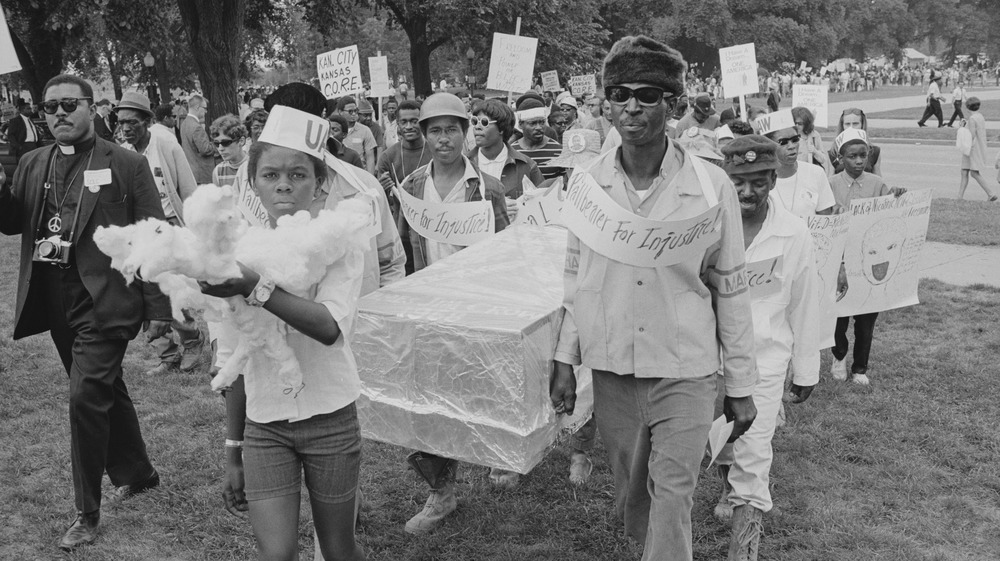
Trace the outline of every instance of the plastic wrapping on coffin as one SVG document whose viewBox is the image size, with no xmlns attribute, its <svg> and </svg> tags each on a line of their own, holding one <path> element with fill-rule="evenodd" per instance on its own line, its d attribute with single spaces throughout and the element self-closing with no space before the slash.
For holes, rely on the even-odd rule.
<svg viewBox="0 0 1000 561">
<path fill-rule="evenodd" d="M 576 428 L 590 416 L 593 402 L 589 370 L 578 371 L 578 402 L 574 417 L 557 417 L 549 401 L 548 380 L 561 321 L 566 230 L 523 225 L 512 227 L 483 242 L 463 250 L 411 276 L 361 298 L 353 345 L 362 382 L 362 395 L 358 403 L 363 436 L 464 461 L 526 473 L 539 462 L 564 428 Z"/>
</svg>

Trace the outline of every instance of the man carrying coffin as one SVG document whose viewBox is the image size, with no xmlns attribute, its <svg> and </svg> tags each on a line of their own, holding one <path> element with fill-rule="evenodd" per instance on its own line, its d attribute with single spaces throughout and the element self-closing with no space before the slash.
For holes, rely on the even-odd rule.
<svg viewBox="0 0 1000 561">
<path fill-rule="evenodd" d="M 572 366 L 582 364 L 593 369 L 595 414 L 615 477 L 616 508 L 629 536 L 645 545 L 643 560 L 690 560 L 692 556 L 691 511 L 694 491 L 714 409 L 717 370 L 723 369 L 726 387 L 725 416 L 734 422 L 733 441 L 748 429 L 756 416 L 752 395 L 757 380 L 739 205 L 731 182 L 722 170 L 700 161 L 666 138 L 666 121 L 682 91 L 686 62 L 675 49 L 646 37 L 624 37 L 613 46 L 604 63 L 603 83 L 623 145 L 602 155 L 586 171 L 580 170 L 570 178 L 562 218 L 569 229 L 565 275 L 565 316 L 557 344 L 550 388 L 553 405 L 559 414 L 574 410 L 576 383 Z M 677 228 L 685 233 L 681 241 L 663 242 Z"/>
<path fill-rule="evenodd" d="M 719 458 L 719 470 L 726 484 L 715 515 L 724 518 L 732 517 L 732 536 L 729 553 L 729 561 L 756 560 L 761 532 L 761 515 L 772 507 L 769 485 L 769 472 L 772 460 L 771 444 L 789 364 L 793 375 L 791 394 L 793 403 L 805 402 L 819 378 L 819 326 L 815 319 L 820 313 L 812 237 L 806 224 L 770 195 L 776 184 L 781 147 L 763 136 L 751 135 L 738 138 L 723 148 L 725 169 L 734 183 L 741 209 L 755 341 L 756 359 L 761 377 L 752 395 L 759 414 L 752 427 L 737 441 L 723 450 Z"/>
<path fill-rule="evenodd" d="M 504 187 L 493 176 L 481 174 L 461 152 L 469 126 L 469 119 L 463 102 L 451 93 L 442 92 L 431 95 L 423 103 L 420 110 L 420 126 L 433 161 L 407 176 L 399 189 L 400 207 L 399 232 L 405 243 L 411 244 L 415 272 L 505 228 L 509 223 L 504 196 Z M 417 474 L 424 478 L 430 486 L 430 494 L 423 510 L 408 521 L 404 530 L 413 534 L 429 532 L 439 527 L 445 517 L 457 508 L 455 483 L 458 461 L 419 451 L 409 455 L 407 461 Z M 436 216 L 433 220 L 425 220 L 428 215 Z"/>
</svg>

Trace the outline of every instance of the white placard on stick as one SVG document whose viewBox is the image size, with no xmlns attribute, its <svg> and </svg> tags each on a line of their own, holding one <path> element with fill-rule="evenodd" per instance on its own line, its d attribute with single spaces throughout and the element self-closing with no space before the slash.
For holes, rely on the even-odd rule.
<svg viewBox="0 0 1000 561">
<path fill-rule="evenodd" d="M 490 66 L 487 81 L 487 88 L 497 90 L 522 93 L 529 90 L 532 85 L 532 77 L 534 73 L 534 64 L 538 42 L 537 38 L 506 34 L 494 33 L 491 53 Z"/>
<path fill-rule="evenodd" d="M 837 315 L 836 307 L 837 285 L 841 260 L 844 250 L 851 215 L 845 213 L 836 215 L 819 215 L 807 216 L 806 220 L 813 240 L 815 263 L 819 279 L 817 291 L 820 299 L 818 324 L 822 326 L 820 333 L 820 350 L 834 346 L 834 334 Z"/>
<path fill-rule="evenodd" d="M 370 78 L 370 96 L 376 98 L 389 97 L 391 94 L 388 73 L 387 60 L 387 56 L 377 56 L 375 57 L 368 57 L 368 61 Z"/>
<path fill-rule="evenodd" d="M 829 87 L 819 84 L 815 85 L 799 84 L 793 85 L 793 107 L 803 106 L 809 109 L 813 112 L 815 119 L 815 126 L 825 128 L 829 126 L 828 109 L 828 97 Z"/>
<path fill-rule="evenodd" d="M 549 92 L 547 91 L 557 92 L 561 89 L 557 71 L 554 70 L 541 73 L 542 85 L 543 91 Z"/>
<path fill-rule="evenodd" d="M 850 221 L 844 255 L 848 286 L 846 293 L 837 304 L 837 315 L 841 317 L 884 311 L 918 303 L 919 257 L 928 229 L 931 200 L 931 190 L 910 191 L 898 198 L 892 195 L 851 201 Z"/>
<path fill-rule="evenodd" d="M 757 79 L 757 66 L 754 43 L 748 43 L 719 49 L 723 91 L 725 97 L 735 97 L 759 93 L 759 83 Z"/>
<path fill-rule="evenodd" d="M 10 33 L 5 17 L 4 10 L 0 6 L 0 74 L 4 74 L 19 71 L 22 69 L 15 51 Z"/>
<path fill-rule="evenodd" d="M 364 91 L 361 73 L 357 45 L 338 49 L 317 55 L 317 71 L 322 91 L 327 100 Z"/>
<path fill-rule="evenodd" d="M 756 134 L 763 135 L 780 130 L 794 127 L 794 119 L 791 109 L 785 109 L 776 112 L 762 115 L 753 121 L 752 126 Z"/>
<path fill-rule="evenodd" d="M 576 235 L 585 246 L 608 258 L 631 266 L 652 268 L 672 265 L 691 259 L 701 259 L 706 249 L 721 238 L 722 206 L 717 204 L 698 216 L 679 221 L 659 221 L 638 216 L 622 207 L 612 199 L 589 173 L 580 171 L 571 175 L 562 209 L 561 218 L 566 227 Z"/>
<path fill-rule="evenodd" d="M 591 74 L 570 77 L 570 87 L 571 93 L 575 96 L 581 96 L 588 93 L 596 94 L 597 89 L 596 82 L 596 75 Z"/>
</svg>

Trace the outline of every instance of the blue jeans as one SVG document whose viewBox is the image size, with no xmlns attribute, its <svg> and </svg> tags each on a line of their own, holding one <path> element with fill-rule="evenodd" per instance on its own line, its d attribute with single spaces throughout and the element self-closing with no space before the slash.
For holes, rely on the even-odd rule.
<svg viewBox="0 0 1000 561">
<path fill-rule="evenodd" d="M 716 390 L 715 374 L 689 379 L 651 379 L 594 370 L 593 375 L 596 420 L 607 449 L 615 480 L 616 508 L 629 536 L 645 545 L 642 561 L 690 561 L 692 557 L 691 511 L 695 489 L 712 419 Z"/>
</svg>

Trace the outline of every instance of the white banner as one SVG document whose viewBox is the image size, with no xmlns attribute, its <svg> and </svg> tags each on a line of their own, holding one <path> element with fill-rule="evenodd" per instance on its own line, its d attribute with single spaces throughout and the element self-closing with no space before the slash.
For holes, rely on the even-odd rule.
<svg viewBox="0 0 1000 561">
<path fill-rule="evenodd" d="M 755 299 L 762 298 L 780 291 L 781 287 L 780 280 L 776 275 L 776 271 L 780 270 L 783 262 L 783 258 L 780 254 L 779 256 L 747 264 L 747 285 L 750 296 Z"/>
<path fill-rule="evenodd" d="M 793 107 L 803 106 L 809 109 L 814 114 L 815 120 L 815 126 L 825 128 L 829 126 L 828 109 L 828 99 L 829 87 L 819 84 L 815 85 L 799 84 L 793 84 Z"/>
<path fill-rule="evenodd" d="M 575 96 L 581 96 L 588 93 L 592 93 L 596 94 L 597 89 L 596 82 L 596 75 L 592 74 L 585 75 L 572 76 L 570 82 L 570 87 L 571 93 Z"/>
<path fill-rule="evenodd" d="M 368 61 L 370 78 L 370 96 L 376 98 L 388 97 L 391 95 L 387 63 L 387 56 L 378 56 L 376 57 L 368 57 Z"/>
<path fill-rule="evenodd" d="M 851 216 L 844 256 L 849 288 L 837 307 L 838 316 L 842 317 L 883 311 L 919 303 L 917 292 L 919 277 L 919 257 L 928 229 L 931 198 L 931 191 L 927 189 L 905 193 L 902 197 L 887 196 L 853 201 L 849 212 Z"/>
<path fill-rule="evenodd" d="M 752 126 L 756 134 L 764 135 L 776 131 L 794 127 L 794 119 L 791 109 L 785 109 L 776 112 L 762 115 L 753 121 Z"/>
<path fill-rule="evenodd" d="M 425 238 L 439 242 L 462 246 L 470 246 L 493 235 L 495 230 L 495 219 L 491 202 L 486 200 L 470 202 L 452 203 L 430 203 L 412 196 L 403 189 L 396 189 L 401 205 L 400 210 L 411 228 Z"/>
<path fill-rule="evenodd" d="M 327 100 L 364 91 L 361 73 L 357 46 L 353 45 L 345 48 L 338 49 L 317 55 L 317 71 L 322 91 Z"/>
<path fill-rule="evenodd" d="M 836 307 L 837 285 L 841 260 L 844 252 L 851 215 L 845 213 L 837 215 L 817 216 L 807 216 L 806 221 L 812 235 L 816 268 L 819 278 L 818 287 L 820 320 L 820 350 L 834 346 L 834 334 L 837 315 Z"/>
<path fill-rule="evenodd" d="M 716 205 L 698 216 L 689 219 L 676 221 L 658 221 L 638 216 L 617 204 L 588 172 L 576 172 L 569 180 L 561 215 L 564 224 L 590 249 L 608 258 L 631 266 L 652 268 L 672 265 L 691 259 L 701 259 L 706 249 L 721 238 L 722 205 Z"/>
<path fill-rule="evenodd" d="M 521 92 L 528 91 L 531 87 L 538 41 L 537 38 L 494 33 L 487 84 L 487 88 L 504 91 Z"/>
<path fill-rule="evenodd" d="M 757 67 L 754 42 L 725 48 L 719 49 L 723 91 L 725 97 L 736 97 L 743 95 L 759 93 L 759 83 L 757 79 Z"/>
<path fill-rule="evenodd" d="M 527 192 L 517 199 L 518 207 L 517 215 L 514 224 L 526 224 L 542 226 L 553 225 L 562 225 L 561 212 L 563 201 L 562 178 L 558 178 L 550 187 L 544 190 L 538 189 L 531 192 Z"/>
<path fill-rule="evenodd" d="M 541 73 L 542 85 L 543 91 L 559 92 L 561 88 L 557 71 L 554 70 Z"/>
<path fill-rule="evenodd" d="M 5 17 L 4 10 L 0 6 L 0 75 L 18 71 L 22 69 L 15 51 L 10 33 Z"/>
<path fill-rule="evenodd" d="M 237 208 L 251 226 L 255 226 L 270 227 L 269 216 L 260 199 L 250 186 L 248 182 L 238 189 L 236 204 Z"/>
</svg>

